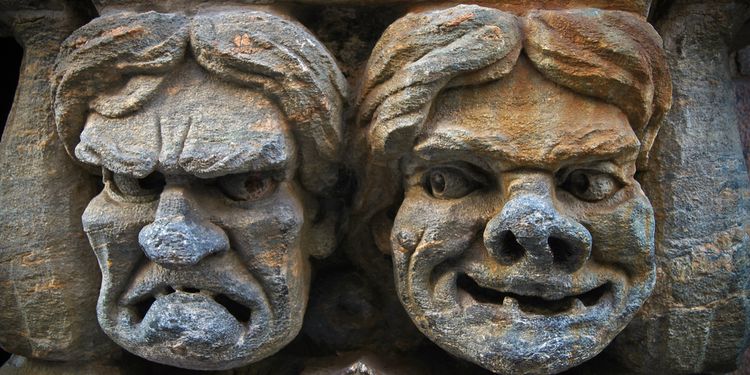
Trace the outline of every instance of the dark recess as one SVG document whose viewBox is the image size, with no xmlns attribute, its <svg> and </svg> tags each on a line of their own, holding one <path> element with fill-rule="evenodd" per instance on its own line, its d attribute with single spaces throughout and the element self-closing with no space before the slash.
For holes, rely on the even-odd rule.
<svg viewBox="0 0 750 375">
<path fill-rule="evenodd" d="M 5 66 L 0 83 L 0 135 L 3 132 L 13 101 L 16 88 L 18 81 L 23 51 L 21 47 L 12 37 L 0 38 L 0 50 L 2 50 L 4 55 Z"/>
</svg>

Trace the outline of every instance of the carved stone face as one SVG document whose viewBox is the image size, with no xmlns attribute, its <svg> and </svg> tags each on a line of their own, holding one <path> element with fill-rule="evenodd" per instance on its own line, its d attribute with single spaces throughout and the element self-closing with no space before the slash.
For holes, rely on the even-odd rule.
<svg viewBox="0 0 750 375">
<path fill-rule="evenodd" d="M 613 105 L 577 94 L 544 78 L 522 57 L 509 76 L 489 84 L 447 90 L 438 96 L 422 136 L 417 140 L 410 157 L 403 161 L 405 194 L 391 231 L 391 245 L 399 296 L 414 321 L 429 338 L 447 350 L 497 372 L 553 373 L 577 365 L 601 351 L 633 316 L 653 288 L 655 277 L 653 246 L 653 210 L 633 175 L 640 145 L 623 112 Z"/>
<path fill-rule="evenodd" d="M 106 333 L 127 350 L 152 361 L 197 369 L 224 369 L 256 361 L 279 350 L 299 332 L 306 304 L 309 284 L 309 266 L 304 245 L 308 229 L 305 225 L 307 196 L 295 180 L 295 144 L 282 113 L 263 94 L 217 79 L 189 60 L 168 75 L 141 110 L 122 118 L 109 118 L 91 111 L 75 154 L 86 160 L 98 160 L 104 171 L 105 188 L 88 206 L 83 217 L 84 228 L 100 263 L 103 279 L 97 310 L 99 322 Z"/>
</svg>

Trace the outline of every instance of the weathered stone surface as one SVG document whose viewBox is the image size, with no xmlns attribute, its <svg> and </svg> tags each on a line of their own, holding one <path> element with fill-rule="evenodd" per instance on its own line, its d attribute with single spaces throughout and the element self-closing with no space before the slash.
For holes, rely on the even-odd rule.
<svg viewBox="0 0 750 375">
<path fill-rule="evenodd" d="M 736 69 L 735 76 L 733 80 L 736 98 L 737 117 L 746 165 L 750 173 L 750 46 L 743 48 L 736 52 Z"/>
<path fill-rule="evenodd" d="M 87 201 L 96 193 L 96 180 L 88 176 L 66 157 L 62 143 L 57 138 L 52 114 L 49 77 L 63 39 L 82 22 L 76 15 L 68 12 L 38 9 L 19 12 L 4 12 L 0 18 L 12 29 L 16 38 L 24 47 L 25 52 L 15 101 L 0 143 L 0 261 L 0 346 L 11 352 L 29 357 L 50 360 L 86 360 L 109 354 L 116 347 L 101 331 L 95 321 L 95 305 L 100 276 L 95 258 L 82 233 L 80 218 Z M 60 2 L 56 2 L 57 7 L 64 8 Z"/>
<path fill-rule="evenodd" d="M 26 81 L 19 88 L 15 114 L 0 145 L 0 161 L 11 174 L 0 173 L 3 225 L 0 269 L 0 344 L 17 354 L 0 373 L 144 373 L 199 374 L 201 369 L 227 369 L 210 373 L 244 375 L 315 374 L 437 374 L 540 373 L 599 374 L 724 372 L 733 370 L 739 352 L 748 345 L 747 181 L 735 127 L 743 120 L 743 71 L 747 5 L 662 0 L 653 7 L 646 0 L 488 0 L 457 7 L 457 2 L 385 0 L 91 0 L 0 0 L 1 34 L 16 28 L 27 42 Z M 676 107 L 648 156 L 672 96 L 666 61 L 674 73 Z M 96 329 L 94 301 L 99 291 L 98 322 L 128 353 L 119 349 Z M 55 69 L 50 69 L 63 39 L 86 19 L 95 19 L 65 41 Z M 665 35 L 667 57 L 646 13 Z M 61 281 L 72 290 L 43 287 Z M 347 99 L 346 91 L 357 88 L 360 97 Z"/>
<path fill-rule="evenodd" d="M 750 278 L 750 262 L 748 230 L 748 179 L 738 134 L 734 92 L 729 74 L 729 49 L 726 43 L 747 10 L 747 4 L 731 3 L 705 4 L 677 0 L 657 26 L 663 37 L 674 84 L 674 106 L 663 127 L 654 150 L 650 170 L 644 177 L 644 187 L 655 208 L 657 223 L 656 248 L 658 264 L 657 288 L 635 319 L 615 342 L 612 350 L 632 371 L 670 373 L 726 372 L 733 369 L 737 359 L 748 344 L 750 317 L 748 294 Z"/>
<path fill-rule="evenodd" d="M 92 0 L 100 11 L 106 12 L 112 9 L 162 9 L 185 9 L 207 5 L 212 6 L 224 4 L 254 4 L 261 5 L 278 3 L 340 5 L 346 6 L 357 5 L 407 4 L 414 5 L 418 8 L 429 3 L 439 3 L 445 7 L 454 6 L 466 2 L 458 1 L 406 0 L 219 0 L 215 1 L 199 0 L 163 0 L 156 4 L 149 0 Z M 614 10 L 621 10 L 636 13 L 646 17 L 651 6 L 652 0 L 480 0 L 475 3 L 498 8 L 507 11 L 523 13 L 531 9 L 588 8 L 594 8 Z"/>
<path fill-rule="evenodd" d="M 73 33 L 64 43 L 54 75 L 55 113 L 59 134 L 69 153 L 81 162 L 102 170 L 105 189 L 91 201 L 83 215 L 83 227 L 99 260 L 103 278 L 97 309 L 99 323 L 109 336 L 127 350 L 152 361 L 192 369 L 225 369 L 255 362 L 279 350 L 297 335 L 302 324 L 309 286 L 309 256 L 324 257 L 333 250 L 337 212 L 327 209 L 326 197 L 337 182 L 342 107 L 347 87 L 330 54 L 303 28 L 287 18 L 262 11 L 239 9 L 204 10 L 193 16 L 158 13 L 123 13 L 100 17 Z"/>
<path fill-rule="evenodd" d="M 671 87 L 660 39 L 648 24 L 628 13 L 596 10 L 536 11 L 520 18 L 491 8 L 459 6 L 445 10 L 410 14 L 389 27 L 374 50 L 366 72 L 359 101 L 360 141 L 354 148 L 366 151 L 361 157 L 363 182 L 358 207 L 376 221 L 385 209 L 398 210 L 391 225 L 372 226 L 383 248 L 392 254 L 400 300 L 420 330 L 445 350 L 496 372 L 555 373 L 574 366 L 598 354 L 630 320 L 652 290 L 655 278 L 653 246 L 654 219 L 650 204 L 634 178 L 637 162 L 643 167 L 660 121 L 671 102 Z M 374 181 L 390 181 L 386 187 Z"/>
<path fill-rule="evenodd" d="M 95 362 L 91 363 L 71 361 L 65 362 L 61 362 L 38 360 L 32 360 L 16 355 L 10 358 L 5 365 L 0 368 L 0 374 L 5 375 L 99 375 L 103 374 L 112 375 L 123 375 L 136 373 L 127 368 L 123 367 L 120 363 L 105 363 Z"/>
</svg>

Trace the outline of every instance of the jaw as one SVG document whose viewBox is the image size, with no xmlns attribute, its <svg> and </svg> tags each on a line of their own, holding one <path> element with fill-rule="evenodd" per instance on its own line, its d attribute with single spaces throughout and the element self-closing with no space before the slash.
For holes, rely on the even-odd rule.
<svg viewBox="0 0 750 375">
<path fill-rule="evenodd" d="M 509 283 L 493 283 L 496 279 L 486 279 L 458 267 L 442 266 L 428 271 L 432 277 L 407 277 L 410 281 L 432 280 L 420 285 L 397 280 L 403 304 L 420 330 L 434 342 L 453 354 L 476 363 L 495 372 L 508 373 L 523 369 L 523 373 L 556 373 L 577 365 L 591 358 L 604 349 L 632 318 L 653 287 L 653 274 L 645 275 L 642 282 L 633 282 L 622 272 L 608 268 L 596 267 L 600 271 L 587 276 L 584 285 L 575 285 L 566 292 L 557 289 L 551 296 L 535 288 Z M 421 290 L 427 293 L 412 293 Z"/>
<path fill-rule="evenodd" d="M 100 325 L 111 338 L 126 350 L 151 361 L 174 366 L 199 370 L 224 370 L 258 361 L 278 351 L 296 336 L 301 326 L 307 291 L 290 288 L 288 296 L 277 296 L 271 291 L 274 287 L 258 282 L 231 251 L 208 259 L 191 269 L 168 270 L 148 261 L 144 262 L 135 269 L 130 280 L 115 281 L 103 278 L 97 312 Z M 291 302 L 293 298 L 300 299 L 301 303 Z"/>
</svg>

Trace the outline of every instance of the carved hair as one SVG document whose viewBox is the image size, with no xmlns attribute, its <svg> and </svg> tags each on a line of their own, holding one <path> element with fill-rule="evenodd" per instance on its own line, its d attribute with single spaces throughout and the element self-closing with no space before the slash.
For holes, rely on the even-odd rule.
<svg viewBox="0 0 750 375">
<path fill-rule="evenodd" d="M 336 165 L 342 141 L 341 119 L 346 91 L 346 81 L 328 51 L 302 26 L 264 11 L 235 11 L 198 15 L 190 19 L 182 15 L 157 13 L 121 14 L 98 18 L 79 29 L 64 42 L 53 75 L 54 110 L 58 133 L 68 153 L 73 157 L 88 111 L 94 108 L 109 117 L 121 117 L 141 108 L 158 86 L 163 76 L 183 60 L 188 46 L 199 65 L 225 80 L 251 87 L 266 95 L 277 104 L 289 121 L 301 154 L 300 179 L 307 190 L 320 194 L 336 182 L 338 169 Z M 136 79 L 135 93 L 122 103 L 109 102 L 104 106 L 96 104 L 106 100 L 106 93 L 115 83 Z"/>
<path fill-rule="evenodd" d="M 411 150 L 430 112 L 432 102 L 444 88 L 480 84 L 501 78 L 511 71 L 523 49 L 533 65 L 548 79 L 577 93 L 594 97 L 619 107 L 626 115 L 641 144 L 638 167 L 643 170 L 660 124 L 671 103 L 671 83 L 660 38 L 653 28 L 640 17 L 627 12 L 589 9 L 531 11 L 522 18 L 494 9 L 471 5 L 460 5 L 452 8 L 408 15 L 398 20 L 387 29 L 374 49 L 359 94 L 358 135 L 355 145 L 365 166 L 364 181 L 389 181 L 387 186 L 365 191 L 357 206 L 380 209 L 393 202 L 401 184 L 398 160 Z"/>
</svg>

